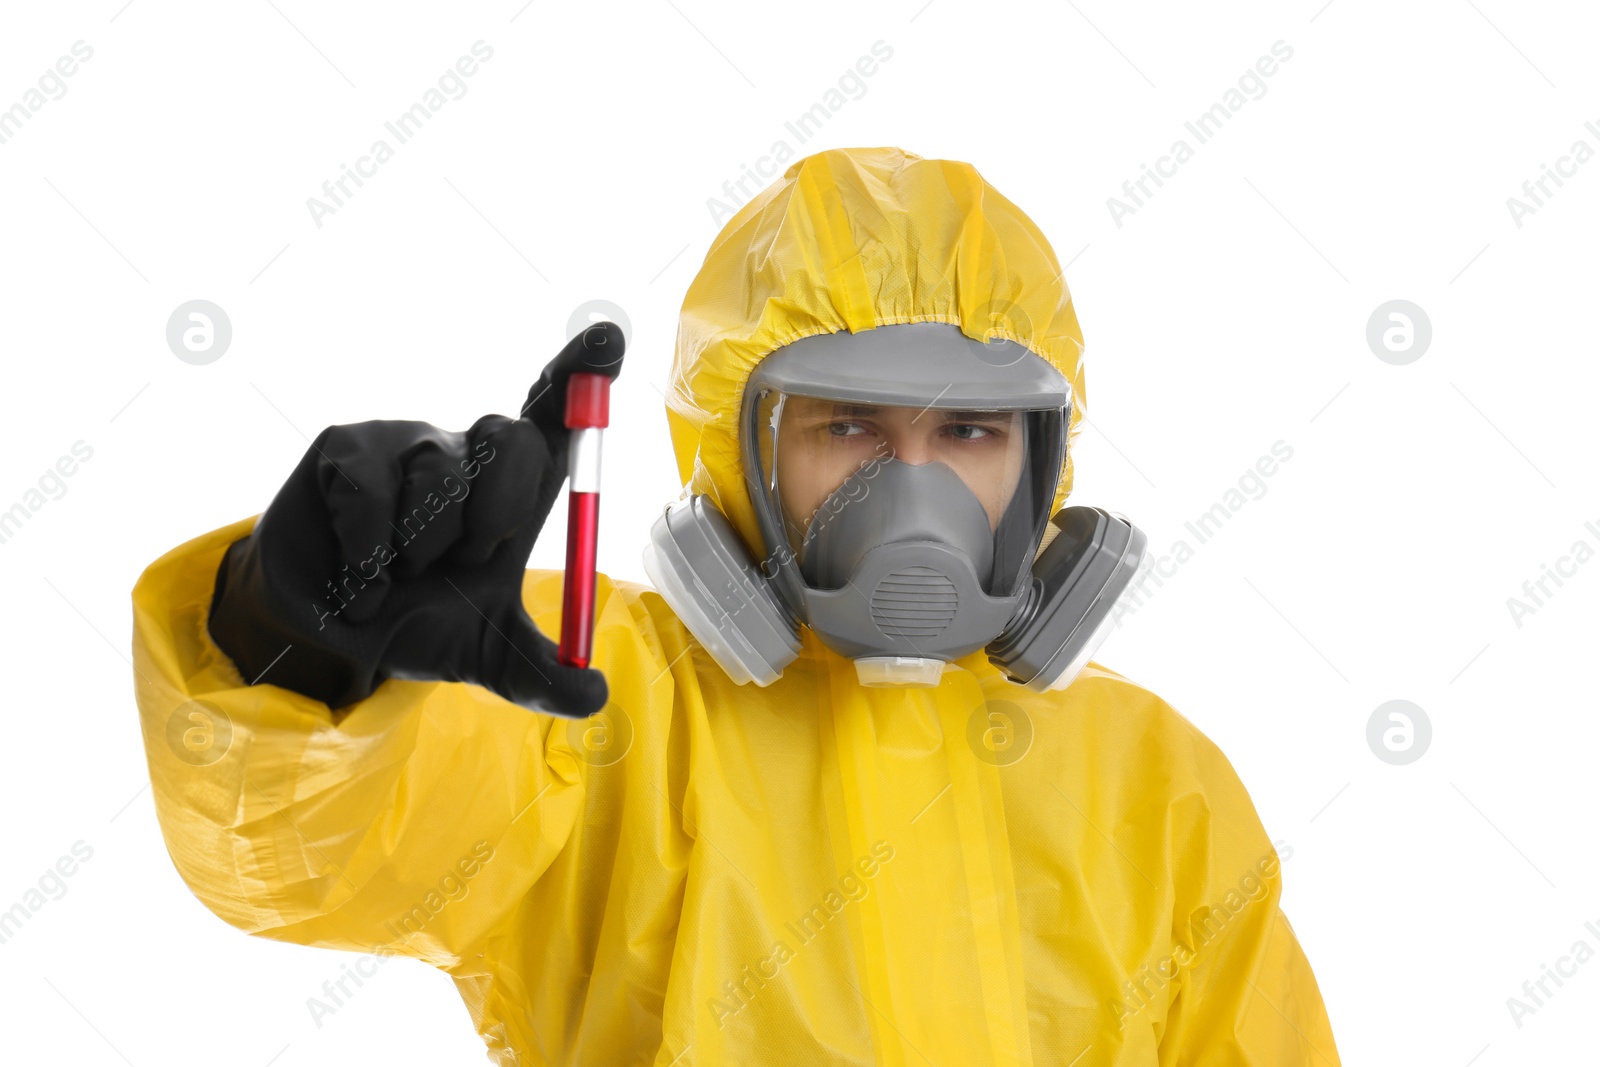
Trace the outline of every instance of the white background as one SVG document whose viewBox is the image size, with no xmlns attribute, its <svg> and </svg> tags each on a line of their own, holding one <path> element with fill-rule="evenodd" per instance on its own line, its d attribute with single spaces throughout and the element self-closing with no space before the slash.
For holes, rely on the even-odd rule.
<svg viewBox="0 0 1600 1067">
<path fill-rule="evenodd" d="M 448 979 L 418 963 L 394 962 L 319 1028 L 306 1008 L 341 956 L 244 937 L 195 902 L 166 857 L 149 795 L 129 669 L 130 589 L 144 565 L 183 540 L 262 509 L 322 425 L 379 417 L 424 419 L 459 430 L 485 411 L 514 411 L 582 302 L 603 297 L 627 309 L 634 336 L 608 442 L 603 570 L 637 580 L 648 523 L 677 490 L 661 401 L 682 294 L 717 229 L 706 201 L 781 138 L 797 149 L 880 144 L 971 163 L 1038 222 L 1065 263 L 1087 339 L 1090 426 L 1077 441 L 1078 500 L 1127 512 L 1163 552 L 1182 537 L 1197 551 L 1116 632 L 1099 659 L 1169 699 L 1229 754 L 1272 836 L 1291 845 L 1282 901 L 1313 965 L 1347 1064 L 1569 1063 L 1592 1056 L 1600 961 L 1588 963 L 1518 1028 L 1505 1002 L 1600 922 L 1594 819 L 1597 560 L 1584 565 L 1518 626 L 1506 602 L 1581 539 L 1600 550 L 1594 456 L 1597 161 L 1585 165 L 1518 227 L 1505 202 L 1600 122 L 1593 11 L 1495 0 L 1167 5 L 835 2 L 753 6 L 715 0 L 354 5 L 100 0 L 0 12 L 0 109 L 14 104 L 79 39 L 94 55 L 0 150 L 0 340 L 5 376 L 0 511 L 17 502 L 80 439 L 94 454 L 0 551 L 6 700 L 0 759 L 0 910 L 16 902 L 80 839 L 94 855 L 0 952 L 0 1061 L 111 1064 L 481 1063 L 483 1050 Z M 305 204 L 481 38 L 495 53 L 427 126 L 319 228 Z M 1159 156 L 1280 39 L 1294 56 L 1138 211 L 1115 224 L 1106 201 Z M 202 297 L 231 316 L 232 347 L 208 367 L 180 363 L 164 341 L 172 309 Z M 1432 747 L 1406 767 L 1380 762 L 1366 742 L 1368 716 L 1389 699 L 1413 700 L 1432 721 Z M 1432 320 L 1432 346 L 1405 367 L 1376 359 L 1364 336 L 1373 309 L 1395 298 L 1417 302 Z M 1294 457 L 1204 546 L 1184 530 L 1280 439 Z M 894 54 L 805 146 L 784 130 L 881 39 Z M 560 566 L 560 537 L 545 537 L 532 564 Z"/>
</svg>

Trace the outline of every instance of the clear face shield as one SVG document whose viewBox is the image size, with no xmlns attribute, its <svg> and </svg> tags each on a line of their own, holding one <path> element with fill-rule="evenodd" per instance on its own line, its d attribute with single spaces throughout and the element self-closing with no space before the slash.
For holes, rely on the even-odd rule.
<svg viewBox="0 0 1600 1067">
<path fill-rule="evenodd" d="M 792 560 L 807 587 L 832 590 L 851 585 L 853 567 L 870 549 L 887 543 L 924 542 L 958 547 L 971 558 L 981 591 L 991 597 L 1010 597 L 1025 572 L 1047 517 L 1059 464 L 1060 410 L 941 407 L 935 395 L 920 404 L 874 404 L 842 398 L 801 395 L 772 388 L 760 390 L 750 410 L 764 529 L 781 529 L 762 568 L 770 577 L 782 573 L 784 563 Z M 906 637 L 928 636 L 938 610 L 921 605 L 907 608 Z M 872 604 L 869 590 L 860 590 L 863 609 Z M 931 612 L 929 627 L 909 623 Z M 916 587 L 913 573 L 903 581 Z"/>
<path fill-rule="evenodd" d="M 1015 615 L 1046 523 L 1064 455 L 1068 385 L 1046 362 L 1017 345 L 985 346 L 940 323 L 881 328 L 867 334 L 810 338 L 788 345 L 760 365 L 747 386 L 741 436 L 752 498 L 766 549 L 759 569 L 797 619 L 804 619 L 831 648 L 856 661 L 864 679 L 929 681 L 948 663 L 982 647 Z"/>
</svg>

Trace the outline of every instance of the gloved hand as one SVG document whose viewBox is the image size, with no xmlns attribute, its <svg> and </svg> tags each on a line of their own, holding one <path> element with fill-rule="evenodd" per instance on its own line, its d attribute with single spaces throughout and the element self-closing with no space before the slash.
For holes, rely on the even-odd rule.
<svg viewBox="0 0 1600 1067">
<path fill-rule="evenodd" d="M 462 434 L 419 422 L 381 420 L 326 428 L 316 439 L 248 537 L 230 546 L 219 569 L 209 621 L 210 634 L 249 683 L 275 683 L 339 708 L 366 697 L 386 678 L 477 683 L 528 709 L 575 717 L 590 715 L 604 706 L 609 691 L 599 670 L 564 666 L 556 659 L 556 645 L 537 630 L 521 602 L 522 579 L 529 554 L 566 476 L 570 431 L 563 425 L 568 375 L 576 369 L 617 377 L 626 345 L 620 326 L 601 321 L 571 340 L 544 370 L 517 419 L 488 414 Z"/>
</svg>

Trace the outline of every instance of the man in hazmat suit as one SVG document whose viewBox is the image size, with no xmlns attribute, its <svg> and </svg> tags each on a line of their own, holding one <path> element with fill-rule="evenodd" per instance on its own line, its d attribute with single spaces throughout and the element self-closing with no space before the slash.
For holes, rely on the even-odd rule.
<svg viewBox="0 0 1600 1067">
<path fill-rule="evenodd" d="M 1120 516 L 1063 504 L 1072 483 L 1067 444 L 1083 413 L 1082 336 L 1057 258 L 1036 225 L 968 165 L 884 148 L 827 150 L 799 160 L 723 227 L 683 301 L 667 410 L 685 493 L 656 523 L 645 560 L 656 589 L 599 578 L 592 668 L 563 665 L 544 635 L 559 627 L 562 573 L 523 570 L 573 451 L 562 408 L 572 372 L 619 373 L 624 337 L 611 323 L 590 327 L 555 357 L 516 417 L 486 416 L 463 433 L 414 422 L 372 422 L 326 429 L 264 513 L 187 542 L 149 566 L 134 590 L 136 683 L 158 815 L 177 870 L 210 910 L 248 932 L 303 944 L 422 959 L 451 974 L 496 1064 L 868 1064 L 1279 1067 L 1338 1064 L 1318 985 L 1280 905 L 1280 860 L 1238 778 L 1218 749 L 1159 698 L 1087 660 L 1144 541 Z"/>
</svg>

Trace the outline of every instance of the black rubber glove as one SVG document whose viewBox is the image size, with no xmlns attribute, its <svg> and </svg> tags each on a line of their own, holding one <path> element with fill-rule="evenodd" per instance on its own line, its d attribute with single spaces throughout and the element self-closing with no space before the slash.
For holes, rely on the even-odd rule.
<svg viewBox="0 0 1600 1067">
<path fill-rule="evenodd" d="M 379 421 L 328 427 L 319 435 L 248 537 L 231 545 L 219 569 L 209 622 L 210 634 L 248 682 L 280 685 L 339 708 L 368 696 L 385 678 L 473 682 L 529 709 L 580 718 L 603 707 L 609 691 L 599 670 L 558 664 L 555 644 L 538 631 L 521 603 L 525 563 L 567 474 L 569 431 L 563 424 L 568 375 L 576 369 L 617 377 L 626 345 L 620 326 L 601 321 L 574 338 L 544 370 L 519 418 L 487 415 L 462 434 L 421 422 Z"/>
</svg>

